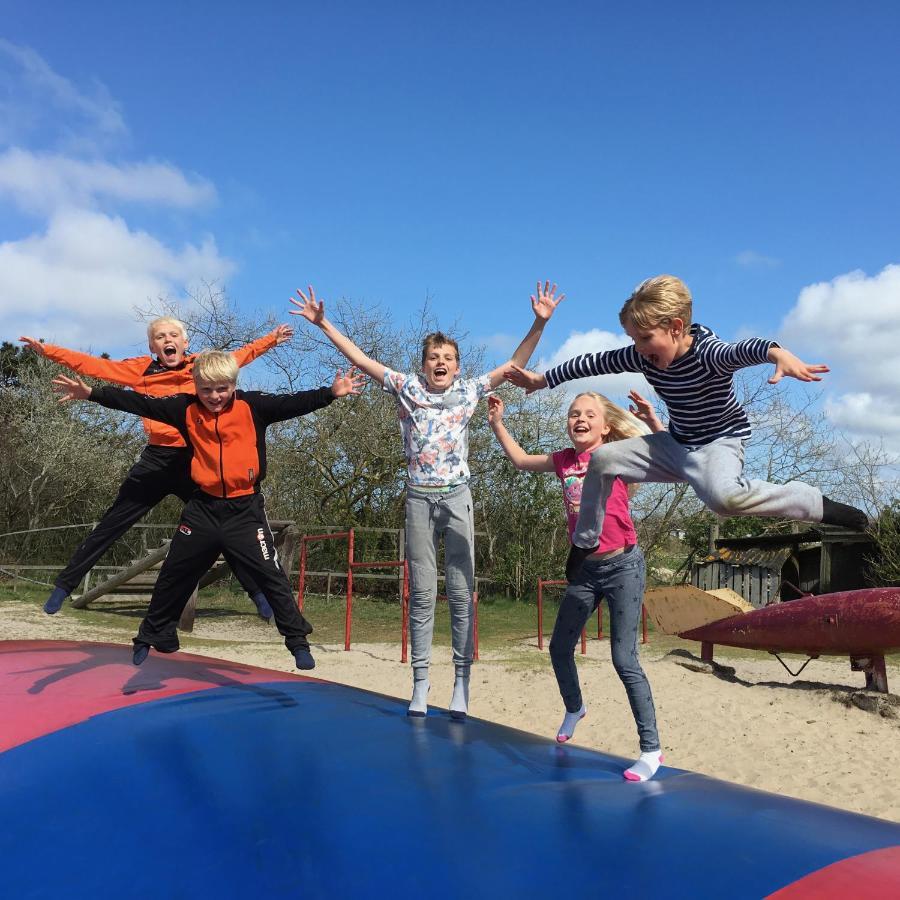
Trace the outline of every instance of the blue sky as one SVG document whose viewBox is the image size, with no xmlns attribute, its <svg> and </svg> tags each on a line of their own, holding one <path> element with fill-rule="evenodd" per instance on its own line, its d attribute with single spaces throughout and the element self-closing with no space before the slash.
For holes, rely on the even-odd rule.
<svg viewBox="0 0 900 900">
<path fill-rule="evenodd" d="M 462 322 L 474 339 L 505 355 L 529 323 L 528 296 L 537 278 L 555 279 L 567 295 L 540 348 L 545 361 L 622 342 L 615 313 L 636 282 L 665 270 L 683 276 L 695 296 L 695 317 L 729 339 L 755 333 L 779 338 L 810 361 L 831 364 L 823 401 L 836 426 L 900 446 L 900 377 L 894 364 L 900 340 L 900 55 L 896 50 L 900 8 L 892 2 L 830 3 L 310 3 L 160 2 L 155 4 L 0 2 L 0 324 L 6 340 L 28 332 L 71 345 L 128 354 L 139 350 L 133 307 L 159 295 L 177 298 L 197 279 L 218 279 L 240 305 L 280 310 L 294 288 L 312 281 L 324 296 L 384 304 L 402 321 L 429 296 L 442 323 Z"/>
</svg>

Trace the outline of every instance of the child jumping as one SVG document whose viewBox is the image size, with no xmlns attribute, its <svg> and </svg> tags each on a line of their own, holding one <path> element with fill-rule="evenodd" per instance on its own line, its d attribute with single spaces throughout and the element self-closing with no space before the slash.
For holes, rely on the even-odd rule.
<svg viewBox="0 0 900 900">
<path fill-rule="evenodd" d="M 44 605 L 44 611 L 51 615 L 59 612 L 65 600 L 111 545 L 168 495 L 173 493 L 186 503 L 194 490 L 190 475 L 191 452 L 176 428 L 145 418 L 143 424 L 149 442 L 128 473 L 114 501 L 56 578 L 54 588 Z M 187 353 L 188 339 L 185 327 L 181 321 L 168 316 L 155 319 L 146 327 L 151 356 L 111 360 L 48 344 L 27 336 L 19 337 L 31 350 L 82 375 L 98 378 L 157 397 L 193 390 L 192 366 L 196 357 Z M 294 329 L 282 324 L 265 336 L 232 352 L 239 367 L 246 365 L 273 348 L 290 339 Z M 272 611 L 263 592 L 251 581 L 241 581 L 262 619 L 271 620 Z"/>
<path fill-rule="evenodd" d="M 148 611 L 134 640 L 134 665 L 141 665 L 152 647 L 167 654 L 178 650 L 177 622 L 199 579 L 222 553 L 237 577 L 257 583 L 272 607 L 275 623 L 299 669 L 314 669 L 307 636 L 313 629 L 298 610 L 276 552 L 266 516 L 260 486 L 266 474 L 265 427 L 325 407 L 338 397 L 359 393 L 363 378 L 351 369 L 346 375 L 338 372 L 331 386 L 283 395 L 235 390 L 239 365 L 232 354 L 221 351 L 203 351 L 192 360 L 196 394 L 184 393 L 153 399 L 136 392 L 109 387 L 90 388 L 81 381 L 59 375 L 53 382 L 63 400 L 85 399 L 173 426 L 193 453 L 189 469 L 195 489 L 184 510 L 153 591 Z"/>
<path fill-rule="evenodd" d="M 570 581 L 586 557 L 596 550 L 612 485 L 617 477 L 628 483 L 661 482 L 688 482 L 708 508 L 719 515 L 781 517 L 866 530 L 869 521 L 863 511 L 823 496 L 819 489 L 796 481 L 780 485 L 744 478 L 744 445 L 751 433 L 750 423 L 734 392 L 733 376 L 737 369 L 772 362 L 776 368 L 769 382 L 774 384 L 787 375 L 804 382 L 819 381 L 827 366 L 806 364 L 772 340 L 753 338 L 730 344 L 719 339 L 708 327 L 692 323 L 692 297 L 686 285 L 673 275 L 662 275 L 642 281 L 623 306 L 618 317 L 633 346 L 575 357 L 539 375 L 513 366 L 506 374 L 511 382 L 531 390 L 557 386 L 566 381 L 584 377 L 625 372 L 641 372 L 665 402 L 669 413 L 669 430 L 603 446 L 593 453 L 584 484 L 582 503 L 565 572 Z"/>
<path fill-rule="evenodd" d="M 564 296 L 555 297 L 556 286 L 546 282 L 531 299 L 536 320 L 510 361 L 475 379 L 460 379 L 459 345 L 440 331 L 424 337 L 420 373 L 402 374 L 369 357 L 325 317 L 324 301 L 317 301 L 312 287 L 291 301 L 299 309 L 290 311 L 317 326 L 349 361 L 395 397 L 407 464 L 406 550 L 410 579 L 410 621 L 413 691 L 407 714 L 418 717 L 426 716 L 437 584 L 437 552 L 441 537 L 444 541 L 446 590 L 450 611 L 455 681 L 449 709 L 452 717 L 465 720 L 468 709 L 470 667 L 473 659 L 474 524 L 468 465 L 468 424 L 481 398 L 504 380 L 504 370 L 511 364 L 524 365 L 536 346 L 547 321 Z"/>
<path fill-rule="evenodd" d="M 655 710 L 650 686 L 639 660 L 637 638 L 645 585 L 646 569 L 629 511 L 628 489 L 618 477 L 612 483 L 598 548 L 586 560 L 580 571 L 569 583 L 559 609 L 548 649 L 566 712 L 555 739 L 562 744 L 572 738 L 577 723 L 586 713 L 575 662 L 575 648 L 582 630 L 604 597 L 609 610 L 612 663 L 624 686 L 639 734 L 641 756 L 622 774 L 630 781 L 644 781 L 653 777 L 663 759 L 656 724 Z M 547 454 L 527 454 L 503 424 L 504 404 L 498 395 L 488 397 L 490 425 L 509 460 L 521 471 L 556 473 L 561 483 L 570 539 L 580 510 L 583 481 L 593 452 L 600 447 L 643 434 L 634 419 L 602 395 L 588 391 L 575 397 L 567 412 L 567 432 L 573 447 Z M 638 415 L 655 432 L 663 429 L 648 403 L 632 392 Z"/>
</svg>

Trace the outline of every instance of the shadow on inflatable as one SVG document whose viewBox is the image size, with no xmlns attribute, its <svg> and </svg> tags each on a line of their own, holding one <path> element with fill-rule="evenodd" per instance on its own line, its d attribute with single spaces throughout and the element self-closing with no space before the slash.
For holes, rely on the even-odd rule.
<svg viewBox="0 0 900 900">
<path fill-rule="evenodd" d="M 421 720 L 408 718 L 401 700 L 309 678 L 187 654 L 153 655 L 139 670 L 130 665 L 131 647 L 81 642 L 0 642 L 0 795 L 5 823 L 0 840 L 3 892 L 9 898 L 156 896 L 168 898 L 414 896 L 420 898 L 517 897 L 631 897 L 828 898 L 900 896 L 900 825 L 766 793 L 663 767 L 654 781 L 636 785 L 621 778 L 625 761 L 471 718 L 463 724 L 438 711 Z"/>
</svg>

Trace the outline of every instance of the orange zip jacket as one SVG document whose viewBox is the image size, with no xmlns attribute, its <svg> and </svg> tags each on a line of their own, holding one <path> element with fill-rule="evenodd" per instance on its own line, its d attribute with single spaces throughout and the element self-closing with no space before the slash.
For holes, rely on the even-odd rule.
<svg viewBox="0 0 900 900">
<path fill-rule="evenodd" d="M 179 367 L 171 369 L 164 366 L 155 358 L 148 355 L 120 360 L 109 360 L 46 343 L 43 347 L 47 357 L 82 375 L 101 379 L 131 388 L 153 397 L 162 397 L 185 392 L 192 392 L 194 388 L 192 372 L 195 354 L 187 355 Z M 176 427 L 144 417 L 143 424 L 150 445 L 168 447 L 185 447 L 185 440 Z M 243 367 L 276 346 L 275 335 L 269 334 L 232 352 L 239 367 Z"/>
<path fill-rule="evenodd" d="M 328 405 L 335 399 L 329 387 L 287 394 L 236 391 L 231 401 L 219 414 L 206 409 L 196 395 L 183 393 L 163 398 L 152 398 L 136 392 L 103 386 L 93 388 L 89 399 L 106 407 L 132 413 L 168 424 L 177 429 L 185 443 L 192 448 L 191 475 L 193 482 L 205 493 L 222 499 L 256 494 L 266 472 L 265 431 L 268 425 L 312 412 Z"/>
</svg>

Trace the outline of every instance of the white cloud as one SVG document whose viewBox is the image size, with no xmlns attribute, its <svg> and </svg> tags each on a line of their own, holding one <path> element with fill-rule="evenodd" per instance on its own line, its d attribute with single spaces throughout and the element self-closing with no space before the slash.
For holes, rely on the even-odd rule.
<svg viewBox="0 0 900 900">
<path fill-rule="evenodd" d="M 140 330 L 135 328 L 134 307 L 164 297 L 180 296 L 185 286 L 200 281 L 219 281 L 230 274 L 234 266 L 220 255 L 212 238 L 174 250 L 146 232 L 130 230 L 124 220 L 91 211 L 69 209 L 53 215 L 46 233 L 0 244 L 0 297 L 4 298 L 0 326 L 4 334 L 16 336 L 26 334 L 45 337 L 52 342 L 110 347 L 131 344 Z"/>
<path fill-rule="evenodd" d="M 0 97 L 0 203 L 17 207 L 41 220 L 32 235 L 0 243 L 0 326 L 9 339 L 24 334 L 44 337 L 54 343 L 114 352 L 144 344 L 133 307 L 145 307 L 160 298 L 183 300 L 188 289 L 200 282 L 218 282 L 230 275 L 235 266 L 220 254 L 213 237 L 202 235 L 178 247 L 163 234 L 152 234 L 128 224 L 121 208 L 162 207 L 191 210 L 215 201 L 215 186 L 198 175 L 186 174 L 174 165 L 148 160 L 112 162 L 99 148 L 115 148 L 128 134 L 119 106 L 99 82 L 85 91 L 54 71 L 35 51 L 0 39 L 0 76 L 6 89 Z"/>
<path fill-rule="evenodd" d="M 36 154 L 20 148 L 12 148 L 0 154 L 0 196 L 7 195 L 21 208 L 31 213 L 48 213 L 63 206 L 92 206 L 97 199 L 135 203 L 150 203 L 182 208 L 193 208 L 211 203 L 216 197 L 215 189 L 208 181 L 195 177 L 191 180 L 173 166 L 164 163 L 146 162 L 117 165 L 100 160 L 86 161 L 55 154 L 49 155 Z"/>
<path fill-rule="evenodd" d="M 775 268 L 781 265 L 781 260 L 764 255 L 756 251 L 748 249 L 740 252 L 735 256 L 734 261 L 739 265 L 746 268 Z"/>
<path fill-rule="evenodd" d="M 811 285 L 801 290 L 796 305 L 782 322 L 781 337 L 787 346 L 808 362 L 828 364 L 832 370 L 825 378 L 826 389 L 831 391 L 826 408 L 835 424 L 861 436 L 880 435 L 894 445 L 900 444 L 900 405 L 900 368 L 897 364 L 897 349 L 900 345 L 900 265 L 889 265 L 871 278 L 859 270 L 841 275 L 830 281 Z"/>
<path fill-rule="evenodd" d="M 110 96 L 105 86 L 95 81 L 90 92 L 79 89 L 70 81 L 53 70 L 45 60 L 32 49 L 0 38 L 0 64 L 5 64 L 4 80 L 15 87 L 0 104 L 3 121 L 0 137 L 8 141 L 21 139 L 28 133 L 32 133 L 47 121 L 64 114 L 68 120 L 62 131 L 67 142 L 72 141 L 73 135 L 85 128 L 97 139 L 122 138 L 127 130 L 119 105 Z M 82 143 L 86 137 L 83 133 L 78 141 Z"/>
<path fill-rule="evenodd" d="M 610 350 L 629 345 L 631 341 L 626 334 L 616 334 L 598 329 L 593 329 L 587 332 L 573 332 L 561 346 L 548 357 L 541 357 L 536 364 L 530 366 L 533 370 L 543 372 L 573 357 L 588 353 Z M 607 396 L 612 400 L 627 408 L 627 396 L 630 390 L 634 389 L 652 401 L 655 397 L 655 393 L 643 376 L 637 373 L 623 373 L 623 374 L 599 376 L 568 382 L 556 389 L 572 396 L 585 390 L 594 390 Z"/>
</svg>

